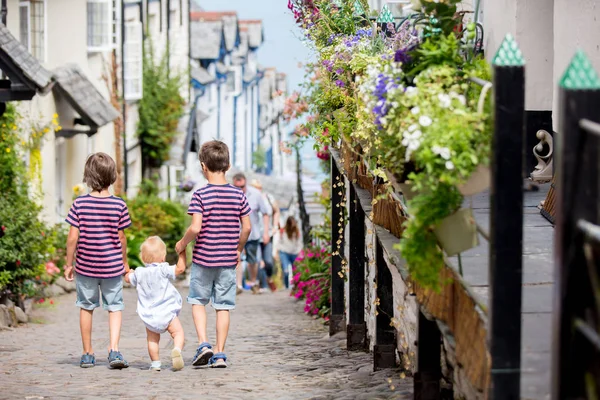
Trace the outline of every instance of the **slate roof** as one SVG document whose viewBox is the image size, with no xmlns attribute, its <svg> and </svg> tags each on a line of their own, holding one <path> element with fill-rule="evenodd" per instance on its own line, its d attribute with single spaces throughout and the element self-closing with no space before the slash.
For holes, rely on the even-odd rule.
<svg viewBox="0 0 600 400">
<path fill-rule="evenodd" d="M 54 70 L 53 80 L 57 83 L 56 87 L 82 119 L 91 126 L 101 127 L 118 118 L 120 114 L 102 95 L 83 73 L 77 65 L 73 64 L 68 64 Z"/>
<path fill-rule="evenodd" d="M 259 47 L 264 41 L 262 20 L 239 20 L 240 28 L 247 29 L 248 33 L 248 45 L 250 49 L 255 49 Z"/>
<path fill-rule="evenodd" d="M 237 14 L 229 15 L 231 14 L 224 14 L 222 18 L 224 30 L 225 45 L 228 52 L 233 51 L 238 41 L 239 37 L 239 30 L 238 19 Z"/>
<path fill-rule="evenodd" d="M 207 69 L 200 67 L 192 67 L 191 70 L 191 77 L 199 83 L 203 85 L 205 85 L 215 81 L 215 77 L 210 74 Z"/>
<path fill-rule="evenodd" d="M 214 60 L 219 59 L 222 43 L 224 39 L 223 30 L 223 21 L 219 19 L 217 20 L 192 20 L 190 29 L 191 31 L 191 57 L 198 60 L 201 59 Z"/>
<path fill-rule="evenodd" d="M 40 92 L 45 93 L 50 89 L 52 74 L 42 66 L 40 62 L 18 41 L 4 25 L 0 23 L 0 61 L 3 68 L 3 72 L 12 80 L 20 80 L 19 74 L 24 76 L 28 82 L 23 82 L 32 88 Z"/>
<path fill-rule="evenodd" d="M 244 63 L 249 50 L 248 43 L 248 32 L 247 28 L 241 27 L 240 30 L 240 42 L 238 46 L 234 50 L 232 53 L 232 64 L 239 65 Z"/>
</svg>

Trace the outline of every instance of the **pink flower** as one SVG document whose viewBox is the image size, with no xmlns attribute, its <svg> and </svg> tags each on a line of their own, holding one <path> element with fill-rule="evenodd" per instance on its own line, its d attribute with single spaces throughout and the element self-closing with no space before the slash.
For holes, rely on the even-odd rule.
<svg viewBox="0 0 600 400">
<path fill-rule="evenodd" d="M 53 275 L 57 273 L 60 273 L 60 269 L 51 261 L 50 261 L 45 264 L 46 271 L 49 275 Z"/>
</svg>

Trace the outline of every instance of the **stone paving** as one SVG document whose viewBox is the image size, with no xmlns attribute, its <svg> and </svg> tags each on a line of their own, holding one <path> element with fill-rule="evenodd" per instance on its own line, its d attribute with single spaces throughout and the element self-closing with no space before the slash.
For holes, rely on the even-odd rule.
<svg viewBox="0 0 600 400">
<path fill-rule="evenodd" d="M 259 295 L 245 293 L 238 297 L 238 308 L 232 315 L 232 324 L 227 349 L 230 367 L 226 369 L 193 368 L 189 364 L 197 343 L 189 305 L 185 304 L 181 316 L 186 335 L 185 360 L 187 365 L 182 371 L 174 372 L 167 368 L 159 372 L 148 371 L 149 359 L 147 355 L 144 326 L 135 313 L 136 295 L 134 289 L 126 289 L 124 318 L 120 347 L 131 367 L 120 371 L 107 369 L 106 348 L 108 344 L 107 313 L 95 312 L 93 342 L 97 358 L 97 367 L 83 370 L 78 366 L 81 349 L 75 293 L 56 298 L 53 308 L 41 308 L 34 311 L 33 323 L 0 333 L 0 399 L 104 398 L 183 399 L 208 395 L 216 399 L 412 399 L 412 379 L 401 377 L 400 371 L 390 370 L 372 372 L 372 356 L 363 352 L 346 352 L 344 336 L 329 338 L 326 326 L 302 313 L 302 305 L 282 292 Z M 161 339 L 161 356 L 164 367 L 169 366 L 172 343 L 167 333 Z M 214 341 L 214 311 L 209 313 L 209 335 Z M 181 289 L 184 300 L 188 289 Z"/>
</svg>

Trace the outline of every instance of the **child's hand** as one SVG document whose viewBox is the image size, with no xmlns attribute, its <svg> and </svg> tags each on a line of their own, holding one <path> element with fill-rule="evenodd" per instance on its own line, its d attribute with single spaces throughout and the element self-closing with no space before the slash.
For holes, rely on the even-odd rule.
<svg viewBox="0 0 600 400">
<path fill-rule="evenodd" d="M 124 262 L 125 274 L 127 275 L 131 270 L 129 266 L 128 262 Z"/>
<path fill-rule="evenodd" d="M 186 246 L 183 245 L 182 241 L 180 241 L 176 243 L 175 249 L 177 254 L 179 254 L 185 251 Z"/>
<path fill-rule="evenodd" d="M 69 266 L 65 265 L 64 270 L 64 276 L 66 280 L 70 282 L 74 280 L 74 273 L 72 264 L 71 266 Z"/>
<path fill-rule="evenodd" d="M 124 276 L 124 279 L 126 283 L 130 284 L 131 283 L 130 280 L 129 276 L 132 272 L 130 269 L 129 272 L 128 270 Z"/>
</svg>

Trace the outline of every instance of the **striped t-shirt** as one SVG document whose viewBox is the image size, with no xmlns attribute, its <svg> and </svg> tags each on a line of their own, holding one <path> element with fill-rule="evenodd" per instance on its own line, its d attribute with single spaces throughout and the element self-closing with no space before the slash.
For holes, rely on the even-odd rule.
<svg viewBox="0 0 600 400">
<path fill-rule="evenodd" d="M 202 226 L 197 238 L 193 253 L 193 262 L 204 267 L 235 267 L 237 263 L 237 251 L 240 235 L 240 219 L 249 215 L 251 211 L 246 198 L 241 190 L 229 184 L 221 185 L 208 184 L 204 187 L 199 189 L 193 194 L 188 210 L 188 214 L 202 214 Z"/>
<path fill-rule="evenodd" d="M 99 278 L 113 278 L 125 274 L 121 244 L 118 232 L 130 226 L 131 222 L 126 204 L 123 200 L 117 197 L 94 197 L 88 194 L 75 199 L 67 217 L 66 222 L 79 229 L 80 233 L 77 248 L 75 271 L 84 276 Z"/>
</svg>

